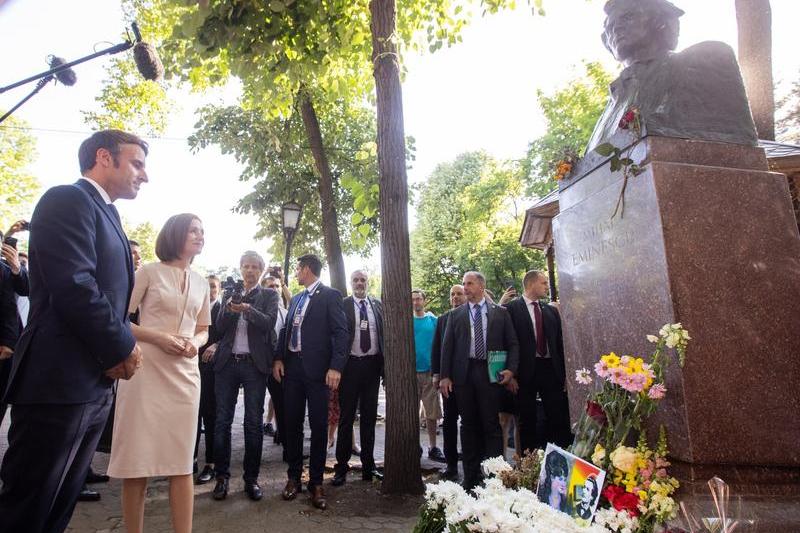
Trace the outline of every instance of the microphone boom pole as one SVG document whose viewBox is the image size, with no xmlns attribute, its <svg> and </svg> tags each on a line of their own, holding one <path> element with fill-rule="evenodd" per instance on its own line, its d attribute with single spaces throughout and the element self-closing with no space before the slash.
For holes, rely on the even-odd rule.
<svg viewBox="0 0 800 533">
<path fill-rule="evenodd" d="M 74 66 L 107 54 L 111 55 L 123 52 L 132 48 L 135 43 L 129 39 L 123 42 L 70 62 L 61 64 L 46 71 L 29 77 L 4 87 L 0 87 L 0 94 L 25 84 L 39 80 L 34 90 L 10 110 L 0 118 L 0 124 L 22 105 L 38 92 L 59 73 L 70 69 Z M 138 27 L 134 21 L 132 26 L 137 39 L 135 40 L 140 40 Z"/>
</svg>

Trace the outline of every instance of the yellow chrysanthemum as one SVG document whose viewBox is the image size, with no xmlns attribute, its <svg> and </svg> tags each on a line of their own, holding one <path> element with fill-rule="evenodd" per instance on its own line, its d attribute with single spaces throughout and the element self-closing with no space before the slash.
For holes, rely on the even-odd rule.
<svg viewBox="0 0 800 533">
<path fill-rule="evenodd" d="M 610 353 L 601 357 L 601 360 L 606 363 L 609 368 L 614 368 L 619 366 L 620 362 L 620 357 L 613 352 Z"/>
</svg>

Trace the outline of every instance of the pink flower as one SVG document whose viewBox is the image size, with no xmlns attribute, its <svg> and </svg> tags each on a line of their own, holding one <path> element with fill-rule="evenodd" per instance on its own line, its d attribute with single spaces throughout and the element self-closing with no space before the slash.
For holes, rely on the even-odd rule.
<svg viewBox="0 0 800 533">
<path fill-rule="evenodd" d="M 609 368 L 607 363 L 603 361 L 600 361 L 595 364 L 594 368 L 595 372 L 599 377 L 604 378 L 608 376 L 609 372 Z"/>
<path fill-rule="evenodd" d="M 667 391 L 666 387 L 663 384 L 659 383 L 653 385 L 648 392 L 648 397 L 655 400 L 663 399 Z"/>
</svg>

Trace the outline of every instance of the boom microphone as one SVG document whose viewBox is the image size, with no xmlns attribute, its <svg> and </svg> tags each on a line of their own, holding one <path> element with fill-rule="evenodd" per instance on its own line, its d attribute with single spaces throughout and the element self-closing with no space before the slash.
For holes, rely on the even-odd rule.
<svg viewBox="0 0 800 533">
<path fill-rule="evenodd" d="M 66 86 L 73 86 L 77 80 L 76 74 L 73 69 L 68 68 L 55 73 L 55 76 L 59 82 Z M 65 59 L 55 56 L 50 56 L 49 65 L 52 69 L 59 67 L 67 63 Z"/>
<path fill-rule="evenodd" d="M 146 80 L 158 81 L 162 79 L 164 74 L 164 68 L 154 47 L 148 43 L 142 41 L 138 25 L 134 22 L 132 27 L 136 40 L 133 50 L 134 59 L 137 69 Z"/>
</svg>

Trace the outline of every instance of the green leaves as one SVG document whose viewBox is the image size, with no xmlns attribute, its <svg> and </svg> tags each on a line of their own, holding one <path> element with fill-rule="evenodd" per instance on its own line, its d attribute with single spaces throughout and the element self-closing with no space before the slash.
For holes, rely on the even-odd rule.
<svg viewBox="0 0 800 533">
<path fill-rule="evenodd" d="M 440 164 L 421 188 L 418 202 L 416 227 L 411 236 L 411 262 L 414 285 L 422 288 L 431 295 L 431 309 L 440 312 L 449 308 L 448 297 L 451 285 L 460 282 L 463 271 L 480 270 L 487 276 L 488 285 L 498 299 L 507 278 L 520 279 L 526 270 L 545 265 L 542 252 L 521 247 L 518 240 L 524 216 L 522 195 L 524 187 L 519 171 L 513 163 L 497 161 L 482 152 L 469 152 L 461 155 L 451 162 Z"/>
<path fill-rule="evenodd" d="M 613 154 L 619 154 L 617 147 L 610 143 L 603 143 L 595 148 L 594 151 L 600 155 L 605 157 L 609 157 Z"/>
<path fill-rule="evenodd" d="M 538 98 L 547 126 L 546 133 L 531 143 L 521 166 L 522 175 L 526 179 L 527 193 L 541 197 L 545 195 L 555 187 L 556 183 L 552 178 L 556 174 L 558 165 L 566 153 L 582 155 L 597 121 L 601 115 L 608 98 L 608 87 L 613 77 L 598 63 L 585 63 L 585 76 L 571 81 L 551 95 L 546 95 L 540 92 Z"/>
<path fill-rule="evenodd" d="M 37 158 L 35 137 L 27 129 L 29 124 L 11 115 L 0 127 L 0 230 L 4 231 L 16 221 L 24 217 L 30 217 L 34 199 L 38 195 L 41 185 L 31 171 L 30 166 Z M 0 114 L 5 114 L 3 109 Z"/>
</svg>

